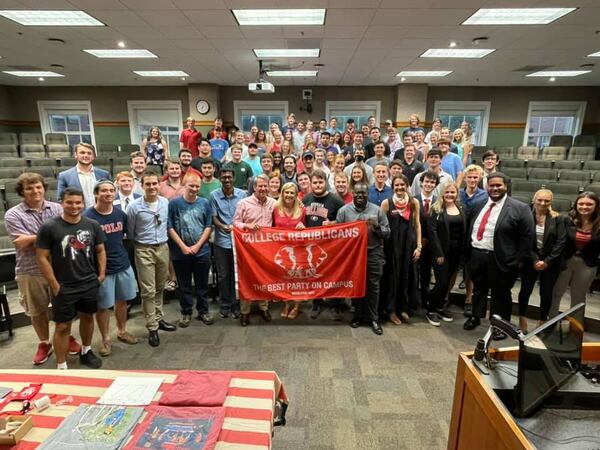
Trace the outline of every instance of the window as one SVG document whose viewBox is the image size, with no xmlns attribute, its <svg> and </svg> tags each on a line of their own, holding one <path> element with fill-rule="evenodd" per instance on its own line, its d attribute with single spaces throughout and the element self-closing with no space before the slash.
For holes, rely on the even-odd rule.
<svg viewBox="0 0 600 450">
<path fill-rule="evenodd" d="M 38 108 L 42 133 L 44 140 L 47 133 L 62 133 L 66 135 L 68 143 L 71 147 L 80 142 L 86 142 L 95 145 L 95 139 L 91 109 L 91 105 L 89 101 L 38 101 Z"/>
<path fill-rule="evenodd" d="M 287 123 L 288 109 L 288 101 L 234 101 L 234 109 L 235 123 L 241 130 L 249 132 L 252 126 L 257 126 L 259 130 L 269 131 L 271 123 L 277 123 L 281 129 Z"/>
<path fill-rule="evenodd" d="M 179 138 L 183 122 L 181 101 L 177 100 L 166 100 L 164 101 L 128 101 L 128 112 L 130 129 L 131 143 L 136 144 L 140 144 L 146 138 L 151 127 L 157 126 L 160 130 L 164 140 L 168 143 L 170 156 L 177 156 L 179 151 Z"/>
<path fill-rule="evenodd" d="M 529 103 L 526 131 L 524 136 L 523 145 L 535 146 L 542 148 L 549 143 L 551 136 L 556 135 L 569 135 L 574 136 L 581 133 L 581 130 L 585 113 L 586 102 L 539 102 L 535 101 Z"/>
<path fill-rule="evenodd" d="M 436 101 L 434 105 L 434 118 L 439 116 L 444 127 L 448 127 L 451 133 L 460 127 L 463 121 L 469 122 L 473 131 L 472 140 L 474 145 L 486 145 L 490 111 L 492 102 L 461 101 Z"/>
<path fill-rule="evenodd" d="M 355 123 L 356 128 L 360 130 L 360 126 L 367 123 L 369 116 L 375 116 L 377 125 L 380 123 L 381 101 L 326 101 L 326 118 L 328 122 L 333 117 L 337 118 L 338 126 L 339 129 L 344 130 L 348 119 L 353 119 Z M 317 123 L 315 127 L 319 127 Z"/>
</svg>

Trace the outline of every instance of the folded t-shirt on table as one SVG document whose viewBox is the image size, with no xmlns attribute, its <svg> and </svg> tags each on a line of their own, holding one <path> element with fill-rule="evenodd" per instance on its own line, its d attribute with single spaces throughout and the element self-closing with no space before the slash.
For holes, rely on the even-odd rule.
<svg viewBox="0 0 600 450">
<path fill-rule="evenodd" d="M 226 397 L 231 379 L 231 375 L 226 373 L 214 372 L 192 371 L 181 371 L 172 385 L 170 389 L 163 394 L 160 399 L 159 404 L 166 406 L 222 406 Z"/>
</svg>

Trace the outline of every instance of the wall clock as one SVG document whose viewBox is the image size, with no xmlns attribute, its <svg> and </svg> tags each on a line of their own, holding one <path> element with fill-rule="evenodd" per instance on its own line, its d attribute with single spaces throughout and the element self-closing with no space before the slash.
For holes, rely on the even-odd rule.
<svg viewBox="0 0 600 450">
<path fill-rule="evenodd" d="M 196 108 L 198 112 L 199 113 L 203 115 L 207 114 L 209 112 L 210 108 L 208 101 L 204 100 L 199 100 L 196 104 Z"/>
</svg>

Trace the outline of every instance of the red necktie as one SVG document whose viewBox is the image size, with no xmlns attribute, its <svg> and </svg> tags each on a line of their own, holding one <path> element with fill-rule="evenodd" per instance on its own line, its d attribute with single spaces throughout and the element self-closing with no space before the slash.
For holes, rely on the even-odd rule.
<svg viewBox="0 0 600 450">
<path fill-rule="evenodd" d="M 477 240 L 480 241 L 482 240 L 484 234 L 485 228 L 487 224 L 493 208 L 496 204 L 495 203 L 491 203 L 489 207 L 485 213 L 484 214 L 478 228 L 477 233 Z"/>
<path fill-rule="evenodd" d="M 424 199 L 424 214 L 427 216 L 429 216 L 430 206 L 430 199 Z"/>
</svg>

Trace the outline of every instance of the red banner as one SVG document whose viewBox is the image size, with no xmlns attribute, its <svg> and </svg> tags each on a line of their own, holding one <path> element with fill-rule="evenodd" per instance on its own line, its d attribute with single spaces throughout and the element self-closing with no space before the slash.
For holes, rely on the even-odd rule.
<svg viewBox="0 0 600 450">
<path fill-rule="evenodd" d="M 310 228 L 299 230 L 275 228 L 262 228 L 258 231 L 244 231 L 234 228 L 233 234 L 236 277 L 236 289 L 241 300 L 302 300 L 326 298 L 355 298 L 364 296 L 365 292 L 367 246 L 367 222 L 354 222 L 340 225 Z"/>
</svg>

